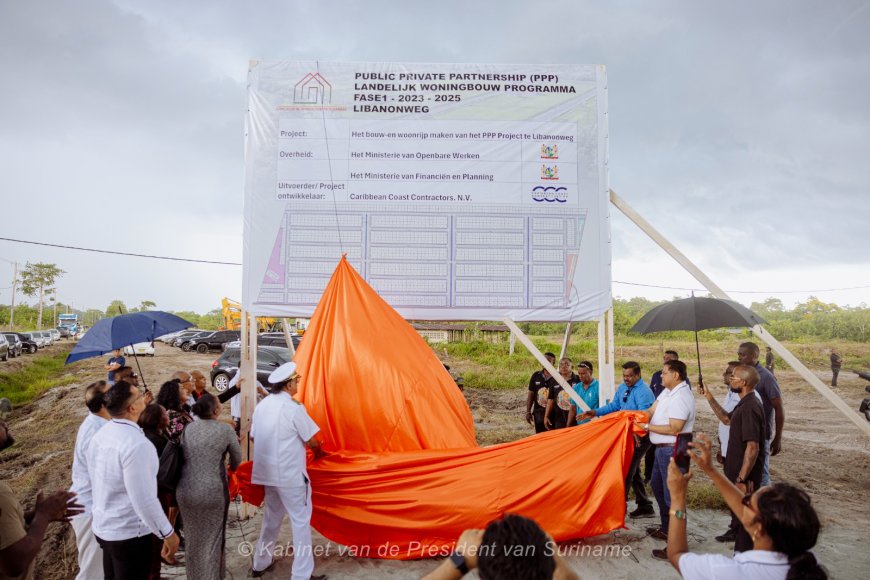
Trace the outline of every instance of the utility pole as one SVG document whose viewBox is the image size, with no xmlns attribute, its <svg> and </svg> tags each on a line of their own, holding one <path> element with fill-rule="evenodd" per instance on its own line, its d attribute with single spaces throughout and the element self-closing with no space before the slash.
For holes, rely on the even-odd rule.
<svg viewBox="0 0 870 580">
<path fill-rule="evenodd" d="M 14 332 L 14 319 L 15 301 L 17 289 L 17 262 L 12 262 L 13 269 L 12 288 L 11 287 L 12 295 L 11 300 L 10 317 L 9 330 Z"/>
</svg>

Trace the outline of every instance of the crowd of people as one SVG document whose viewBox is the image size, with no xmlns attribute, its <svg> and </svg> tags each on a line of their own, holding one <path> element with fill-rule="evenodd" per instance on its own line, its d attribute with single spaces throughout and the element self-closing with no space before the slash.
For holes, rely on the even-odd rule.
<svg viewBox="0 0 870 580">
<path fill-rule="evenodd" d="M 0 481 L 0 578 L 28 578 L 49 522 L 70 521 L 75 532 L 80 578 L 160 579 L 161 563 L 173 564 L 180 549 L 184 550 L 187 576 L 198 580 L 225 577 L 225 533 L 229 504 L 227 469 L 236 470 L 242 459 L 236 412 L 224 419 L 221 403 L 239 397 L 239 376 L 220 397 L 208 393 L 203 373 L 179 371 L 161 386 L 156 396 L 138 386 L 138 375 L 116 355 L 106 366 L 110 378 L 87 386 L 83 397 L 88 412 L 75 437 L 71 490 L 37 498 L 34 510 L 25 513 L 6 484 Z M 670 561 L 683 577 L 824 578 L 826 574 L 810 551 L 819 534 L 819 520 L 806 493 L 784 482 L 770 482 L 769 460 L 780 452 L 784 416 L 781 392 L 772 371 L 759 363 L 759 346 L 743 342 L 722 375 L 728 391 L 720 403 L 699 377 L 698 390 L 719 420 L 717 452 L 708 438 L 699 433 L 688 456 L 717 486 L 732 512 L 730 527 L 716 540 L 734 543 L 734 557 L 690 554 L 686 537 L 686 490 L 693 471 L 679 470 L 673 459 L 676 442 L 694 432 L 696 414 L 695 399 L 685 365 L 674 350 L 665 352 L 662 368 L 645 384 L 639 363 L 630 360 L 622 365 L 622 380 L 613 399 L 599 406 L 599 386 L 589 361 L 559 360 L 558 373 L 590 409 L 584 411 L 545 367 L 529 380 L 526 419 L 538 432 L 570 428 L 618 411 L 642 412 L 625 486 L 626 506 L 632 490 L 636 504 L 630 518 L 653 517 L 657 505 L 660 524 L 647 528 L 648 535 L 668 543 L 652 557 Z M 262 400 L 254 409 L 250 437 L 253 447 L 252 482 L 265 487 L 262 525 L 252 558 L 251 577 L 260 577 L 273 568 L 278 533 L 285 516 L 290 516 L 294 551 L 292 578 L 316 579 L 311 541 L 311 486 L 306 467 L 306 447 L 318 459 L 325 454 L 316 436 L 320 429 L 295 398 L 300 377 L 294 363 L 286 363 L 270 374 L 268 391 L 258 384 Z M 468 530 L 459 537 L 454 553 L 426 577 L 432 580 L 460 577 L 475 568 L 481 578 L 576 578 L 575 574 L 560 557 L 552 539 L 531 519 L 509 513 L 481 530 Z M 541 547 L 533 559 L 508 550 L 474 551 L 490 545 Z M 0 420 L 0 451 L 14 442 L 5 423 Z M 175 480 L 163 476 L 173 457 L 180 467 Z M 647 495 L 646 483 L 651 482 L 655 504 Z M 545 353 L 552 366 L 556 355 Z"/>
</svg>

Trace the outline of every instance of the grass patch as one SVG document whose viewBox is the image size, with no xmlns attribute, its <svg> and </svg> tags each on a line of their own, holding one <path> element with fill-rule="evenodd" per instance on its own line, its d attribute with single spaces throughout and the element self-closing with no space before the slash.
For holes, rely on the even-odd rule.
<svg viewBox="0 0 870 580">
<path fill-rule="evenodd" d="M 68 373 L 64 363 L 68 354 L 68 349 L 62 352 L 37 358 L 32 363 L 17 371 L 9 373 L 0 373 L 0 397 L 6 397 L 16 406 L 30 402 L 46 391 L 54 387 L 69 384 L 76 381 L 74 374 Z"/>
<path fill-rule="evenodd" d="M 693 481 L 689 483 L 687 494 L 687 508 L 692 509 L 726 510 L 729 508 L 715 484 L 704 482 Z"/>
</svg>

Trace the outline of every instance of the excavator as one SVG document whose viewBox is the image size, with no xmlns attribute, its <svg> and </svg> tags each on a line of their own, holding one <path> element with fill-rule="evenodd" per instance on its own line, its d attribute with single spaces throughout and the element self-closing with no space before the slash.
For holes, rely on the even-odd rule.
<svg viewBox="0 0 870 580">
<path fill-rule="evenodd" d="M 222 300 L 222 312 L 224 329 L 229 330 L 241 330 L 241 304 L 224 296 Z M 275 318 L 257 318 L 259 332 L 268 332 L 273 330 L 277 325 L 279 320 Z"/>
</svg>

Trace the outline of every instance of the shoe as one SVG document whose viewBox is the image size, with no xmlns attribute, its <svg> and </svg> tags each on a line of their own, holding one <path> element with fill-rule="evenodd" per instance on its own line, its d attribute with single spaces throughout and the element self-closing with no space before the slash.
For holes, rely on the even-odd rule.
<svg viewBox="0 0 870 580">
<path fill-rule="evenodd" d="M 653 526 L 649 527 L 645 528 L 647 534 L 650 535 L 657 531 L 661 529 L 660 526 Z"/>
<path fill-rule="evenodd" d="M 668 560 L 667 549 L 656 549 L 652 551 L 652 555 L 654 559 L 666 561 Z"/>
<path fill-rule="evenodd" d="M 629 514 L 630 518 L 636 518 L 651 517 L 655 515 L 655 511 L 652 505 L 647 506 L 641 506 L 636 509 Z"/>
<path fill-rule="evenodd" d="M 328 576 L 324 574 L 320 575 L 314 575 L 310 576 L 310 580 L 327 580 Z"/>
<path fill-rule="evenodd" d="M 273 571 L 275 564 L 274 560 L 266 569 L 260 570 L 258 571 L 251 569 L 250 573 L 250 577 L 254 578 L 258 578 L 264 576 L 268 572 Z"/>
<path fill-rule="evenodd" d="M 660 529 L 658 529 L 653 532 L 649 534 L 652 538 L 660 540 L 667 541 L 668 537 L 667 533 Z"/>
<path fill-rule="evenodd" d="M 723 543 L 735 542 L 736 538 L 736 532 L 732 529 L 730 529 L 723 534 L 715 537 L 715 541 Z"/>
</svg>

